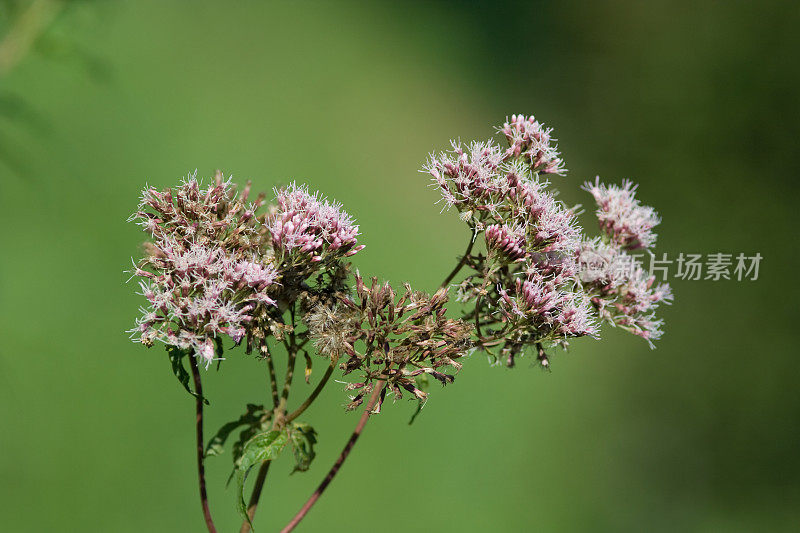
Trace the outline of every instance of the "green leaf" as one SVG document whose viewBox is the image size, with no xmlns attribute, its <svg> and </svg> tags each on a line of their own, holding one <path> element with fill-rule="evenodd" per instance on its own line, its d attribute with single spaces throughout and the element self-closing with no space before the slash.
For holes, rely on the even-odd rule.
<svg viewBox="0 0 800 533">
<path fill-rule="evenodd" d="M 262 418 L 266 414 L 263 406 L 251 404 L 247 404 L 247 412 L 242 415 L 239 419 L 224 424 L 209 441 L 205 453 L 206 456 L 213 456 L 222 454 L 224 450 L 224 445 L 232 432 L 242 426 L 246 426 L 254 428 L 260 428 L 262 423 Z M 249 435 L 245 441 L 249 439 L 253 435 Z"/>
<path fill-rule="evenodd" d="M 182 384 L 186 391 L 196 398 L 200 398 L 200 397 L 196 392 L 192 390 L 189 384 L 190 376 L 183 364 L 183 358 L 189 354 L 189 350 L 184 350 L 174 346 L 167 346 L 167 351 L 173 372 L 180 383 Z M 201 398 L 207 406 L 209 403 L 207 399 Z"/>
<path fill-rule="evenodd" d="M 236 471 L 236 475 L 238 494 L 238 510 L 242 515 L 250 524 L 252 529 L 252 524 L 247 514 L 247 508 L 244 498 L 244 485 L 248 474 L 252 467 L 267 460 L 273 460 L 277 458 L 287 443 L 289 438 L 287 430 L 285 428 L 279 431 L 275 430 L 269 431 L 257 434 L 246 443 L 243 449 L 239 465 Z"/>
<path fill-rule="evenodd" d="M 233 468 L 226 482 L 226 488 L 235 477 L 240 464 L 245 444 L 255 435 L 264 429 L 257 426 L 249 426 L 240 432 L 239 437 L 232 447 Z"/>
<path fill-rule="evenodd" d="M 299 471 L 307 471 L 311 463 L 315 456 L 314 446 L 317 442 L 316 436 L 316 432 L 310 425 L 303 423 L 293 423 L 292 428 L 289 434 L 296 463 L 292 473 Z"/>
</svg>

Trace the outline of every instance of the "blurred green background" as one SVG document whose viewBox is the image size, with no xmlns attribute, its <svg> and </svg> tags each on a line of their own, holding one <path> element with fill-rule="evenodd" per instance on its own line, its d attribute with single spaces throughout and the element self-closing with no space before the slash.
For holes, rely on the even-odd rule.
<svg viewBox="0 0 800 533">
<path fill-rule="evenodd" d="M 439 214 L 435 193 L 417 170 L 430 150 L 446 148 L 448 138 L 486 138 L 508 113 L 531 113 L 555 128 L 570 173 L 558 183 L 565 201 L 588 203 L 578 184 L 598 174 L 609 181 L 630 177 L 640 183 L 640 197 L 662 213 L 658 252 L 763 254 L 758 281 L 673 281 L 676 303 L 663 311 L 667 332 L 654 352 L 643 341 L 606 327 L 603 342 L 579 341 L 569 353 L 555 356 L 550 374 L 523 360 L 517 369 L 491 368 L 480 353 L 470 359 L 453 386 L 436 390 L 414 426 L 406 425 L 413 403 L 389 404 L 370 424 L 343 470 L 301 526 L 301 531 L 795 531 L 800 521 L 800 406 L 797 331 L 797 242 L 800 10 L 798 2 L 536 2 L 523 4 L 462 2 L 86 2 L 65 5 L 18 64 L 0 77 L 0 332 L 0 532 L 203 531 L 194 470 L 193 402 L 172 376 L 163 351 L 134 345 L 126 338 L 140 303 L 124 273 L 144 236 L 126 220 L 144 183 L 166 187 L 193 169 L 208 177 L 218 167 L 263 191 L 297 178 L 337 199 L 359 220 L 367 248 L 355 258 L 361 272 L 434 289 L 464 247 L 468 235 L 453 213 Z M 305 417 L 319 431 L 318 457 L 310 472 L 289 477 L 292 462 L 285 456 L 273 467 L 257 518 L 260 531 L 276 530 L 294 514 L 337 456 L 358 417 L 341 409 L 345 394 L 334 385 Z M 240 352 L 231 352 L 221 371 L 206 374 L 208 432 L 241 413 L 243 403 L 267 398 L 262 367 Z M 233 490 L 224 488 L 231 458 L 227 455 L 208 460 L 211 503 L 220 531 L 239 531 Z M 1 2 L 0 31 L 11 32 L 28 3 Z"/>
</svg>

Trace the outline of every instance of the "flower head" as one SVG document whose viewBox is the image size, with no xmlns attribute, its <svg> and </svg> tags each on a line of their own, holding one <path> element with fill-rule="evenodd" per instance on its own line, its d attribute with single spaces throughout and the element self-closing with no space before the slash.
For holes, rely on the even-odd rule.
<svg viewBox="0 0 800 533">
<path fill-rule="evenodd" d="M 203 244 L 216 244 L 241 253 L 255 253 L 262 244 L 263 231 L 254 213 L 265 203 L 262 194 L 253 202 L 249 202 L 250 182 L 239 195 L 230 178 L 226 179 L 219 172 L 207 186 L 198 180 L 195 172 L 183 179 L 179 186 L 160 191 L 153 187 L 147 187 L 143 190 L 137 212 L 128 219 L 134 221 L 155 239 L 170 237 L 176 241 Z"/>
<path fill-rule="evenodd" d="M 534 171 L 545 174 L 565 175 L 567 171 L 555 144 L 556 139 L 551 136 L 553 129 L 545 127 L 532 116 L 521 115 L 512 115 L 510 119 L 505 122 L 499 131 L 504 134 L 510 146 L 508 151 L 516 157 L 522 156 L 531 166 Z"/>
<path fill-rule="evenodd" d="M 204 188 L 193 174 L 174 190 L 158 191 L 151 187 L 144 189 L 138 212 L 132 216 L 154 239 L 145 246 L 146 256 L 134 264 L 133 275 L 142 278 L 140 285 L 147 304 L 131 333 L 137 341 L 151 346 L 156 340 L 184 349 L 193 349 L 195 355 L 208 366 L 215 358 L 215 339 L 227 334 L 237 345 L 248 332 L 259 308 L 276 306 L 272 291 L 278 286 L 278 271 L 263 251 L 263 232 L 255 214 L 263 199 L 251 204 L 246 203 L 249 187 L 238 198 L 233 186 L 218 175 L 214 183 Z"/>
<path fill-rule="evenodd" d="M 360 230 L 350 215 L 343 211 L 341 204 L 329 201 L 317 193 L 310 194 L 306 186 L 292 183 L 289 186 L 276 190 L 277 211 L 268 219 L 268 228 L 276 255 L 282 260 L 288 260 L 293 263 L 315 263 L 329 259 L 337 259 L 350 256 L 365 248 L 356 241 Z"/>
<path fill-rule="evenodd" d="M 464 145 L 451 140 L 452 151 L 435 154 L 430 154 L 424 168 L 432 177 L 434 182 L 438 185 L 447 206 L 464 210 L 493 211 L 498 195 L 503 195 L 506 189 L 501 168 L 500 168 L 506 157 L 501 149 L 494 141 L 474 142 Z"/>
<path fill-rule="evenodd" d="M 598 238 L 582 243 L 578 258 L 581 269 L 581 281 L 597 313 L 603 319 L 649 341 L 652 347 L 652 342 L 661 336 L 663 322 L 655 317 L 654 313 L 661 303 L 670 304 L 673 299 L 671 287 L 666 283 L 655 284 L 655 277 L 647 274 L 638 262 L 637 258 L 629 254 L 616 243 L 607 244 Z"/>
<path fill-rule="evenodd" d="M 518 225 L 512 227 L 506 224 L 492 224 L 486 228 L 485 233 L 486 244 L 488 249 L 496 252 L 506 257 L 512 261 L 517 261 L 523 259 L 526 255 L 526 243 L 524 229 Z"/>
<path fill-rule="evenodd" d="M 486 230 L 487 246 L 497 249 L 509 247 L 504 251 L 508 258 L 514 261 L 532 253 L 559 252 L 571 257 L 582 238 L 574 212 L 556 199 L 553 192 L 548 189 L 549 183 L 534 175 L 529 165 L 513 157 L 491 141 L 479 143 L 475 142 L 466 147 L 453 142 L 454 151 L 430 156 L 425 168 L 438 186 L 447 205 L 456 207 L 465 219 L 479 230 Z"/>
<path fill-rule="evenodd" d="M 635 196 L 637 186 L 627 179 L 622 182 L 622 186 L 602 184 L 598 176 L 595 182 L 586 182 L 582 188 L 592 194 L 598 206 L 596 213 L 599 220 L 601 229 L 615 242 L 625 249 L 648 248 L 654 246 L 656 239 L 656 234 L 651 230 L 660 223 L 660 219 L 652 207 L 641 205 Z"/>
<path fill-rule="evenodd" d="M 598 331 L 588 299 L 584 295 L 582 290 L 570 290 L 566 287 L 560 286 L 552 279 L 535 273 L 527 276 L 525 279 L 517 278 L 512 287 L 500 289 L 498 304 L 508 321 L 514 325 L 519 334 L 526 338 L 528 343 L 596 335 Z"/>
</svg>

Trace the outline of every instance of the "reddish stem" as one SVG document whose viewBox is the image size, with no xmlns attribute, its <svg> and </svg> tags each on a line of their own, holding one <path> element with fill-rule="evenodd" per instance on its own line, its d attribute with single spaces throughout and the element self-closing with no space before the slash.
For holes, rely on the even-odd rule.
<svg viewBox="0 0 800 533">
<path fill-rule="evenodd" d="M 384 387 L 385 381 L 379 380 L 374 388 L 369 400 L 359 421 L 356 427 L 337 460 L 319 486 L 295 516 L 281 531 L 281 533 L 288 533 L 292 531 L 306 515 L 319 498 L 336 475 L 358 439 L 368 420 L 371 412 L 377 402 Z"/>
<path fill-rule="evenodd" d="M 194 381 L 196 398 L 196 428 L 197 450 L 197 461 L 200 497 L 203 514 L 209 533 L 216 533 L 216 529 L 211 515 L 206 488 L 204 466 L 204 449 L 203 426 L 203 401 L 201 380 L 199 370 L 194 356 L 190 355 L 190 365 Z"/>
</svg>

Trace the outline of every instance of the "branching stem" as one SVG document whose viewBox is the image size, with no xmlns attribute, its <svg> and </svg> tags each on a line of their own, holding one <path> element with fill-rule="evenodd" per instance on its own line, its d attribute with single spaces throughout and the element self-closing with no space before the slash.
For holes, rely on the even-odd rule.
<svg viewBox="0 0 800 533">
<path fill-rule="evenodd" d="M 459 262 L 451 272 L 444 280 L 441 284 L 439 288 L 445 288 L 451 282 L 466 263 L 470 255 L 476 239 L 477 235 L 477 228 L 473 226 L 473 234 L 463 255 Z"/>
<path fill-rule="evenodd" d="M 273 427 L 282 427 L 289 420 L 285 418 L 286 407 L 293 378 L 296 356 L 301 346 L 297 344 L 294 329 L 296 325 L 294 306 L 290 309 L 292 330 L 287 336 L 284 342 L 287 352 L 287 370 L 284 385 L 279 398 L 276 374 L 271 354 L 267 353 L 268 357 L 267 361 L 270 378 L 270 386 L 273 402 Z M 247 533 L 251 531 L 251 526 L 271 463 L 270 459 L 261 463 L 249 502 L 247 510 L 248 520 L 244 520 L 240 529 L 240 533 Z"/>
<path fill-rule="evenodd" d="M 287 533 L 293 530 L 305 516 L 311 508 L 316 502 L 334 478 L 354 446 L 365 426 L 373 409 L 379 398 L 384 388 L 385 382 L 381 380 L 377 382 L 368 402 L 356 427 L 337 460 L 319 486 L 294 517 L 281 531 L 281 533 Z"/>
<path fill-rule="evenodd" d="M 286 416 L 286 423 L 290 422 L 299 416 L 313 403 L 327 383 L 334 370 L 336 364 L 336 360 L 332 360 L 321 380 L 306 400 L 294 411 Z"/>
</svg>

